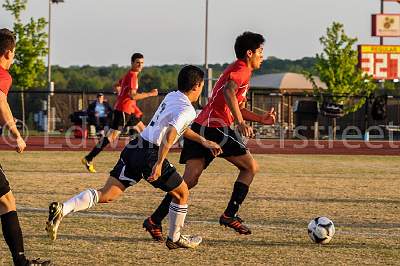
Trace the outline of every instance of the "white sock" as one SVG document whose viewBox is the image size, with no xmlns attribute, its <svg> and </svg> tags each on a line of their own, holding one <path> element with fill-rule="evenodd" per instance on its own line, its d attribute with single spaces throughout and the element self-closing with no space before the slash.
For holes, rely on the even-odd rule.
<svg viewBox="0 0 400 266">
<path fill-rule="evenodd" d="M 99 199 L 97 190 L 93 189 L 88 189 L 75 196 L 63 203 L 63 216 L 64 216 L 72 212 L 75 212 L 88 209 L 97 204 Z"/>
<path fill-rule="evenodd" d="M 169 233 L 168 235 L 170 239 L 174 242 L 178 241 L 180 237 L 181 231 L 182 227 L 183 228 L 188 206 L 187 204 L 183 205 L 181 205 L 171 202 L 170 206 L 169 207 L 169 212 L 168 216 L 169 220 Z"/>
</svg>

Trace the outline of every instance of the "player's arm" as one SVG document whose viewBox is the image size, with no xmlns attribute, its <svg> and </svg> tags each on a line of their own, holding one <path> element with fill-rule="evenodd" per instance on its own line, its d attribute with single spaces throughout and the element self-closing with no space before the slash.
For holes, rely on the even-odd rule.
<svg viewBox="0 0 400 266">
<path fill-rule="evenodd" d="M 10 132 L 15 139 L 17 143 L 17 148 L 16 146 L 17 152 L 21 153 L 24 149 L 25 149 L 26 145 L 17 128 L 12 114 L 11 110 L 7 101 L 7 97 L 1 90 L 0 92 L 0 121 L 1 125 L 7 127 Z"/>
<path fill-rule="evenodd" d="M 158 91 L 157 89 L 153 89 L 149 92 L 146 92 L 138 93 L 136 89 L 131 89 L 130 92 L 130 98 L 133 100 L 141 100 L 150 97 L 156 96 L 158 95 Z"/>
<path fill-rule="evenodd" d="M 162 166 L 163 162 L 165 159 L 176 138 L 177 134 L 177 130 L 173 126 L 169 126 L 167 129 L 163 139 L 160 145 L 158 153 L 158 159 L 154 166 L 153 167 L 152 172 L 148 179 L 146 179 L 150 182 L 152 182 L 158 179 L 161 174 Z"/>
<path fill-rule="evenodd" d="M 266 125 L 270 125 L 275 123 L 276 117 L 276 111 L 275 113 L 273 106 L 271 109 L 264 114 L 260 115 L 253 112 L 245 108 L 241 108 L 240 110 L 243 118 L 244 120 L 249 121 L 261 123 Z"/>
<path fill-rule="evenodd" d="M 215 157 L 222 153 L 222 148 L 216 143 L 212 141 L 206 139 L 189 128 L 183 133 L 184 137 L 200 144 L 206 148 L 210 149 L 212 153 Z"/>
<path fill-rule="evenodd" d="M 243 136 L 248 137 L 252 136 L 253 134 L 253 130 L 250 126 L 246 124 L 244 119 L 243 118 L 236 95 L 237 84 L 234 81 L 230 80 L 225 84 L 223 91 L 224 97 L 227 104 L 233 116 L 236 123 L 237 123 L 237 127 L 239 131 Z"/>
</svg>

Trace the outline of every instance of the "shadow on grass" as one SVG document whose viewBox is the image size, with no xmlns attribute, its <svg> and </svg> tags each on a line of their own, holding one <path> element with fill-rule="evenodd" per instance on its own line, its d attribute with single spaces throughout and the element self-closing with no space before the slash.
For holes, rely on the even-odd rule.
<svg viewBox="0 0 400 266">
<path fill-rule="evenodd" d="M 394 250 L 398 248 L 398 245 L 389 246 L 385 245 L 361 243 L 331 243 L 324 245 L 315 244 L 310 242 L 296 241 L 295 240 L 291 241 L 290 240 L 286 241 L 250 240 L 231 240 L 217 239 L 215 240 L 204 240 L 203 244 L 211 247 L 220 248 L 225 245 L 234 248 L 241 246 L 267 247 L 283 248 L 288 247 L 297 247 L 309 249 L 339 249 L 361 249 L 384 250 Z"/>
</svg>

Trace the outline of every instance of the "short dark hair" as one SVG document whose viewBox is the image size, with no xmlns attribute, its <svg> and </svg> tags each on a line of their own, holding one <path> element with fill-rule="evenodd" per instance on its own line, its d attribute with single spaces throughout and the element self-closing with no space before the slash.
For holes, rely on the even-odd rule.
<svg viewBox="0 0 400 266">
<path fill-rule="evenodd" d="M 139 59 L 144 58 L 143 54 L 139 53 L 135 53 L 131 56 L 131 60 L 132 64 L 136 59 Z"/>
<path fill-rule="evenodd" d="M 202 82 L 204 78 L 204 72 L 198 67 L 192 65 L 188 65 L 183 67 L 180 71 L 178 75 L 178 90 L 182 92 L 186 92 L 190 91 L 193 87 Z"/>
<path fill-rule="evenodd" d="M 265 41 L 264 37 L 260 34 L 247 31 L 237 37 L 235 43 L 234 47 L 236 56 L 239 59 L 244 59 L 248 50 L 255 52 L 255 50 L 259 48 Z"/>
<path fill-rule="evenodd" d="M 15 48 L 16 44 L 16 42 L 15 37 L 13 32 L 5 28 L 1 29 L 0 30 L 0 55 L 4 55 L 5 54 L 7 50 L 12 50 Z"/>
</svg>

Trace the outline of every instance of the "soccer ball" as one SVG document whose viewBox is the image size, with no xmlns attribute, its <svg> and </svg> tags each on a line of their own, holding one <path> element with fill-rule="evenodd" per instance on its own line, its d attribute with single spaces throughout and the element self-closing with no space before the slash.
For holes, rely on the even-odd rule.
<svg viewBox="0 0 400 266">
<path fill-rule="evenodd" d="M 330 242 L 332 238 L 335 233 L 335 229 L 334 225 L 332 221 L 326 217 L 317 217 L 310 221 L 308 225 L 308 234 L 312 242 L 320 244 L 326 244 Z"/>
</svg>

